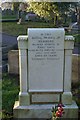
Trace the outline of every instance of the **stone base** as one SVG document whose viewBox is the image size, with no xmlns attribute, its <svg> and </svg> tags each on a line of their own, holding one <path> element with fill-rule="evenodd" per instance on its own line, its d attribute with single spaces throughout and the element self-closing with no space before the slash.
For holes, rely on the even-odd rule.
<svg viewBox="0 0 80 120">
<path fill-rule="evenodd" d="M 62 95 L 62 103 L 68 105 L 72 104 L 72 93 L 70 92 L 64 92 Z"/>
<path fill-rule="evenodd" d="M 16 100 L 13 111 L 14 115 L 14 118 L 41 118 L 50 119 L 52 115 L 51 111 L 52 107 L 56 104 L 48 104 L 44 105 L 46 104 L 40 105 L 41 104 L 36 105 L 32 104 L 34 105 L 24 106 L 19 106 L 19 102 L 17 101 Z M 73 100 L 72 105 L 65 105 L 64 109 L 65 113 L 63 117 L 66 118 L 78 118 L 78 107 L 74 101 Z"/>
<path fill-rule="evenodd" d="M 26 106 L 30 105 L 30 95 L 28 93 L 24 92 L 21 93 L 20 91 L 19 96 L 19 106 L 24 106 L 28 105 Z"/>
</svg>

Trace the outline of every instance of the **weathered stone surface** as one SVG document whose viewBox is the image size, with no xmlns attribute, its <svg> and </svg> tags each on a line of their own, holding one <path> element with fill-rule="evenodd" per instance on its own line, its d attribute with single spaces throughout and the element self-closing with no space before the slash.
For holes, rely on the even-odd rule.
<svg viewBox="0 0 80 120">
<path fill-rule="evenodd" d="M 62 103 L 64 104 L 71 105 L 72 103 L 72 93 L 70 92 L 65 92 L 63 93 L 61 99 L 62 97 Z"/>
<path fill-rule="evenodd" d="M 50 93 L 42 94 L 38 93 L 36 94 L 37 93 L 31 95 L 31 102 L 34 103 L 54 103 L 52 102 L 56 103 L 54 102 L 58 103 L 60 100 L 60 94 L 56 94 Z"/>
<path fill-rule="evenodd" d="M 8 72 L 14 74 L 18 74 L 19 72 L 19 60 L 18 56 L 19 58 L 18 51 L 19 50 L 11 50 L 10 52 L 9 50 L 8 57 Z"/>
<path fill-rule="evenodd" d="M 23 106 L 19 106 L 19 102 L 18 101 L 15 103 L 14 110 L 14 118 L 47 118 L 45 119 L 51 118 L 52 114 L 51 112 L 52 108 L 55 104 L 50 104 L 44 105 L 46 104 L 42 105 L 39 105 L 41 104 L 35 105 Z M 73 100 L 72 105 L 65 105 L 64 109 L 65 113 L 63 117 L 66 118 L 78 118 L 78 108 L 75 102 Z"/>
<path fill-rule="evenodd" d="M 50 28 L 44 29 L 46 28 L 42 29 L 38 28 L 36 29 L 28 29 L 28 65 L 29 71 L 28 69 L 29 87 L 29 92 L 61 92 L 63 91 L 63 73 L 64 51 L 64 29 L 59 29 L 55 28 L 49 29 Z M 55 74 L 58 73 L 58 75 Z M 59 86 L 58 84 L 59 82 Z"/>
</svg>

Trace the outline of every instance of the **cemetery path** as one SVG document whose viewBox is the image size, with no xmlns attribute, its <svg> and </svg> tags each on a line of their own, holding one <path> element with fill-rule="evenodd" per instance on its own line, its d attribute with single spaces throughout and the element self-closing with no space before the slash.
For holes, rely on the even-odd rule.
<svg viewBox="0 0 80 120">
<path fill-rule="evenodd" d="M 8 51 L 10 51 L 12 49 L 17 49 L 17 45 L 18 45 L 17 41 L 17 37 L 5 34 L 5 33 L 0 33 L 0 36 L 2 34 L 2 59 L 6 59 Z"/>
<path fill-rule="evenodd" d="M 12 46 L 17 45 L 17 37 L 15 36 L 8 35 L 4 33 L 1 33 L 0 34 L 2 34 L 2 46 Z"/>
<path fill-rule="evenodd" d="M 14 36 L 8 35 L 4 33 L 0 33 L 0 39 L 1 37 L 0 42 L 2 42 L 2 45 L 1 44 L 2 48 L 2 71 L 7 71 L 8 67 L 7 69 L 8 66 L 7 63 L 8 57 L 8 53 L 10 50 L 14 50 L 18 48 L 17 45 L 18 47 L 17 36 Z M 2 41 L 1 40 L 2 38 Z"/>
</svg>

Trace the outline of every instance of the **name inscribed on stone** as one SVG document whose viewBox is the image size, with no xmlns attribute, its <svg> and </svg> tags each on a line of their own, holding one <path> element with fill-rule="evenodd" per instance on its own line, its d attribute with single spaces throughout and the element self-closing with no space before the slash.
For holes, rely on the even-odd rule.
<svg viewBox="0 0 80 120">
<path fill-rule="evenodd" d="M 45 33 L 46 34 L 41 33 L 41 37 L 37 37 L 36 35 L 36 37 L 32 37 L 33 40 L 35 39 L 35 42 L 34 40 L 32 44 L 32 46 L 35 48 L 30 51 L 36 52 L 35 53 L 33 57 L 32 60 L 56 60 L 60 58 L 57 56 L 57 52 L 55 46 L 55 41 L 56 39 L 60 39 L 60 36 L 57 37 L 59 38 L 53 37 L 52 38 L 51 34 Z M 59 46 L 59 43 L 57 43 L 57 46 Z"/>
<path fill-rule="evenodd" d="M 63 69 L 64 53 L 64 30 L 62 29 L 52 29 L 44 28 L 40 29 L 36 28 L 34 29 L 29 29 L 28 32 L 28 53 L 29 75 L 29 87 L 31 91 L 63 91 Z M 61 82 L 60 88 L 58 87 L 58 83 L 56 82 Z M 56 74 L 58 71 L 58 75 Z"/>
</svg>

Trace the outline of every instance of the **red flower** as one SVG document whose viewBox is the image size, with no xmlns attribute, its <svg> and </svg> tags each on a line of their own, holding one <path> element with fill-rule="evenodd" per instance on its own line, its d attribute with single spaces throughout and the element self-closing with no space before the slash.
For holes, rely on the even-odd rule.
<svg viewBox="0 0 80 120">
<path fill-rule="evenodd" d="M 56 116 L 58 117 L 62 117 L 62 111 L 56 111 Z"/>
<path fill-rule="evenodd" d="M 60 103 L 61 104 L 59 104 L 56 106 L 52 108 L 53 116 L 53 117 L 57 118 L 62 117 L 64 113 L 64 108 L 63 110 L 64 105 Z"/>
</svg>

